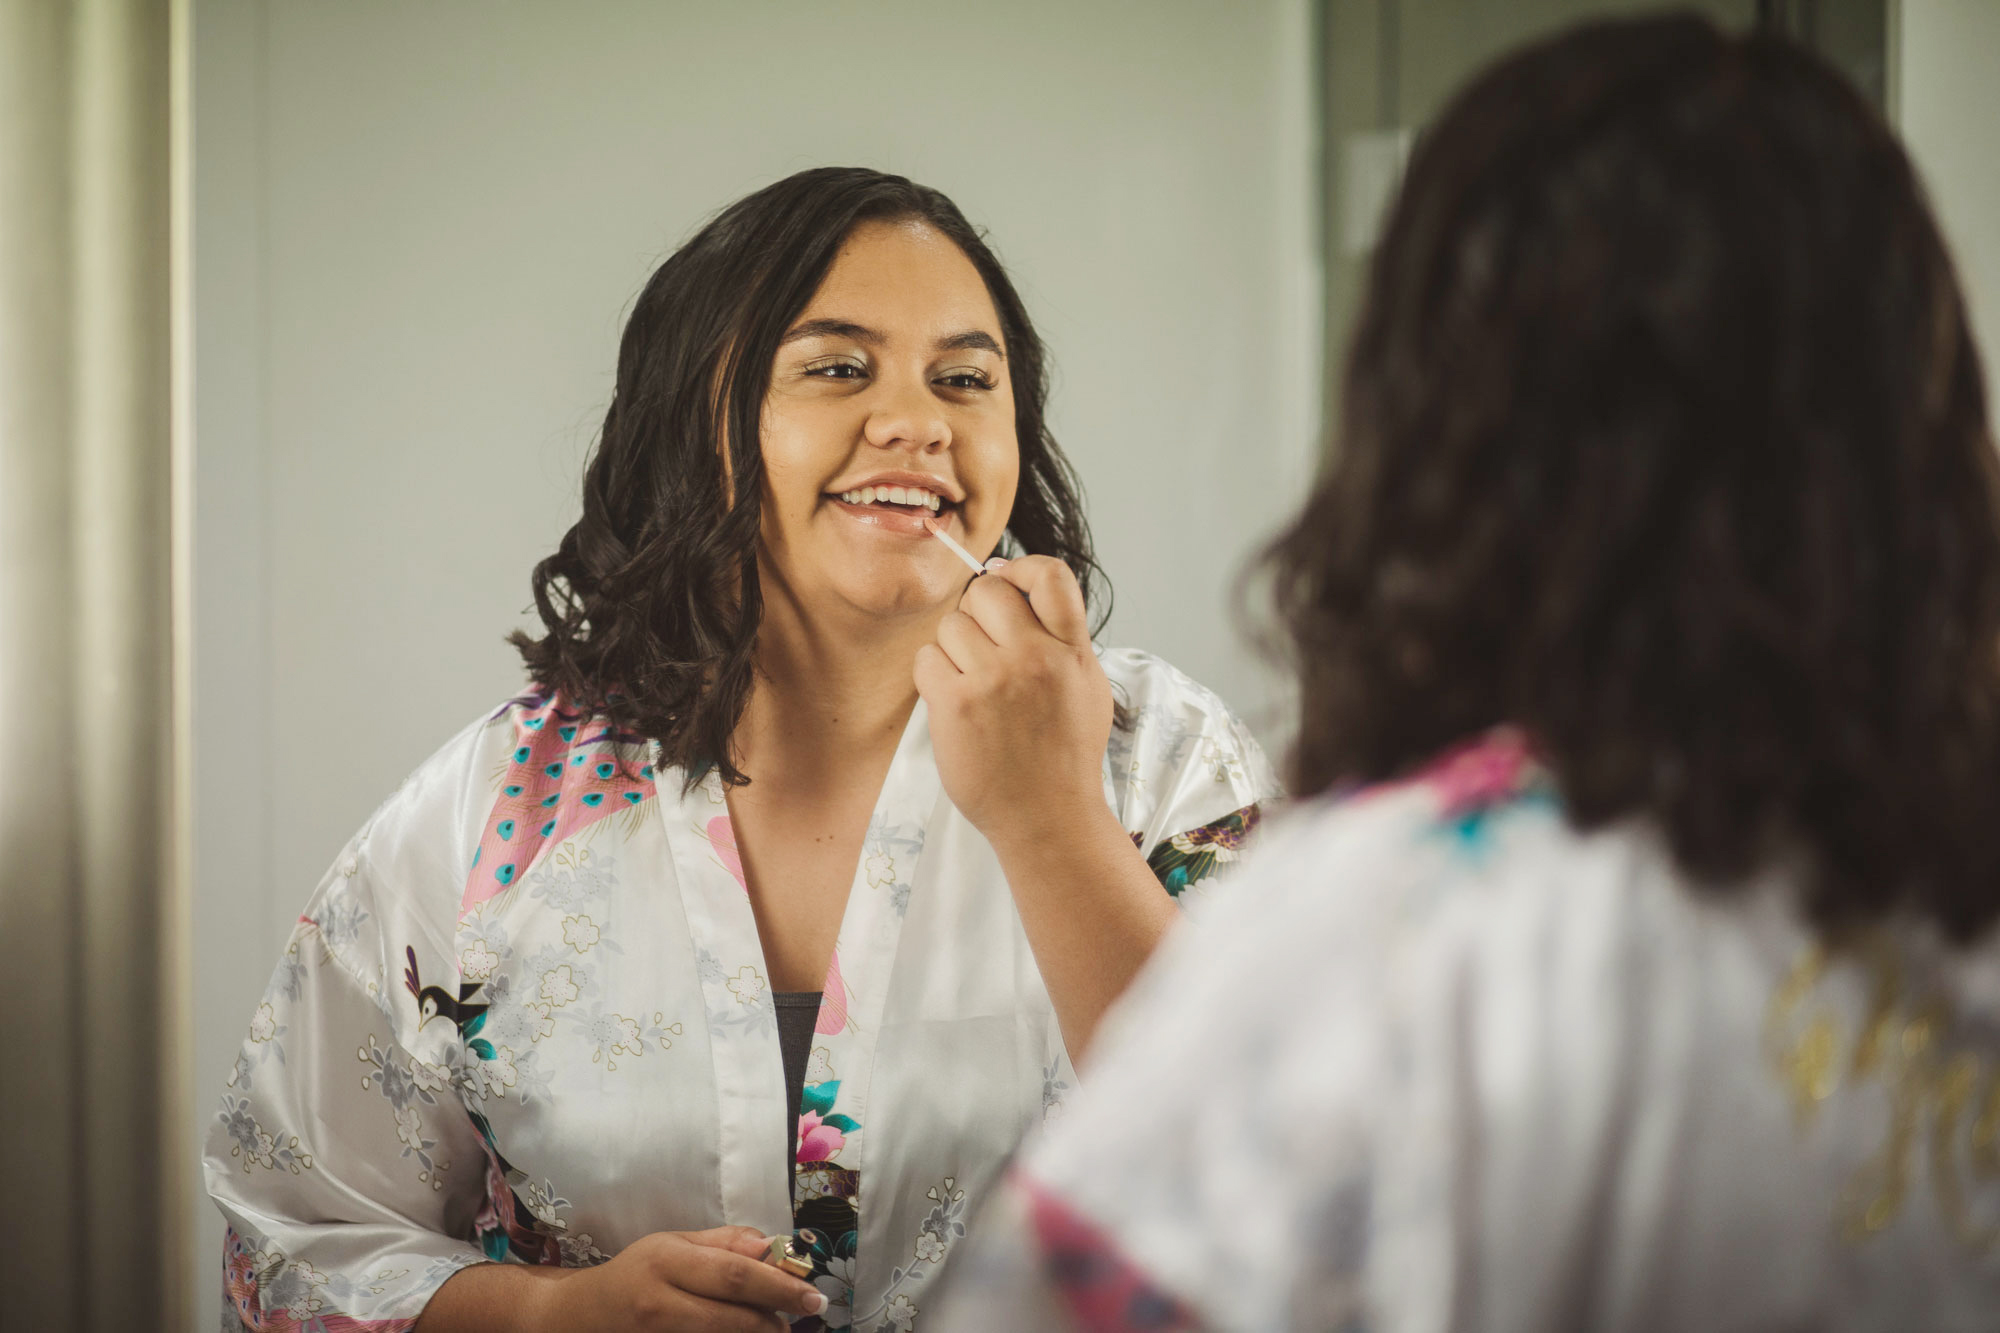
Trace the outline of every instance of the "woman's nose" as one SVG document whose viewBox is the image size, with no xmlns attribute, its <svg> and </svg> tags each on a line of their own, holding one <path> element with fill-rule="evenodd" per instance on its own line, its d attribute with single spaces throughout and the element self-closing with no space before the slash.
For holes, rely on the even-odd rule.
<svg viewBox="0 0 2000 1333">
<path fill-rule="evenodd" d="M 878 400 L 873 406 L 865 426 L 865 436 L 870 444 L 883 448 L 900 448 L 922 453 L 939 452 L 949 447 L 952 441 L 950 425 L 927 383 L 883 383 Z"/>
</svg>

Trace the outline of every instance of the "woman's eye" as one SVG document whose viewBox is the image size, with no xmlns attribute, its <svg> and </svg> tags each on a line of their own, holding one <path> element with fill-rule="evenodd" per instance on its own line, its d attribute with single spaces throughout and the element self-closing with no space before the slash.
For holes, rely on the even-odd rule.
<svg viewBox="0 0 2000 1333">
<path fill-rule="evenodd" d="M 809 366 L 805 370 L 806 375 L 834 379 L 851 379 L 860 378 L 865 373 L 862 367 L 850 362 L 836 362 Z"/>
<path fill-rule="evenodd" d="M 982 373 L 968 370 L 955 372 L 940 378 L 939 382 L 951 388 L 963 390 L 991 390 L 994 386 L 993 382 Z"/>
</svg>

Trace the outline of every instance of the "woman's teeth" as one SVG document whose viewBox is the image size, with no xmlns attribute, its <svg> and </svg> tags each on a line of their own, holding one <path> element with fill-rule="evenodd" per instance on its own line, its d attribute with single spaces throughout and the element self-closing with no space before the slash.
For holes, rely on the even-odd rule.
<svg viewBox="0 0 2000 1333">
<path fill-rule="evenodd" d="M 927 508 L 935 513 L 940 508 L 942 501 L 940 495 L 921 488 L 893 486 L 871 486 L 840 493 L 838 498 L 847 503 L 861 505 L 884 503 Z"/>
</svg>

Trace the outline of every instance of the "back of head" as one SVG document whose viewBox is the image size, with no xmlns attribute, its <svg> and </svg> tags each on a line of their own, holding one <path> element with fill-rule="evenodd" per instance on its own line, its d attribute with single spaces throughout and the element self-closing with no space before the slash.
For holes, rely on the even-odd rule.
<svg viewBox="0 0 2000 1333">
<path fill-rule="evenodd" d="M 1301 518 L 1271 551 L 1278 601 L 1303 685 L 1303 720 L 1291 778 L 1301 795 L 1395 775 L 1451 742 L 1504 722 L 1526 729 L 1584 828 L 1634 814 L 1655 819 L 1687 872 L 1721 891 L 1774 857 L 1796 858 L 1813 917 L 1831 927 L 1908 906 L 1967 938 L 2000 916 L 2000 838 L 1987 831 L 2000 803 L 2000 502 L 1977 360 L 1949 261 L 1906 157 L 1872 108 L 1817 58 L 1771 37 L 1732 38 L 1691 17 L 1581 27 L 1496 65 L 1464 91 L 1420 141 L 1373 267 L 1346 369 L 1337 458 Z"/>
</svg>

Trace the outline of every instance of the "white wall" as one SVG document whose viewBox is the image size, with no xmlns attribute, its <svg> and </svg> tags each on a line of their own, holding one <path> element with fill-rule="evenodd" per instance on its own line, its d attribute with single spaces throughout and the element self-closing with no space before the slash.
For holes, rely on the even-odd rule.
<svg viewBox="0 0 2000 1333">
<path fill-rule="evenodd" d="M 278 947 L 322 868 L 348 834 L 425 753 L 520 682 L 504 633 L 524 618 L 530 568 L 572 520 L 581 462 L 608 397 L 621 315 L 652 268 L 710 212 L 799 167 L 832 162 L 877 165 L 943 188 L 992 233 L 1057 359 L 1052 425 L 1080 468 L 1118 603 L 1110 638 L 1158 650 L 1268 724 L 1268 683 L 1232 629 L 1228 593 L 1243 555 L 1299 498 L 1311 455 L 1318 359 L 1307 0 L 1038 0 L 970 14 L 919 4 L 542 3 L 198 0 L 195 7 L 197 448 L 197 1113 L 204 1125 Z M 220 1223 L 200 1202 L 203 1327 L 213 1326 Z"/>
<path fill-rule="evenodd" d="M 2000 419 L 2000 4 L 1990 0 L 1901 0 L 1896 93 L 1901 131 L 1923 177 L 1952 252 L 1971 310 L 1975 337 L 1981 342 L 1990 414 Z"/>
</svg>

